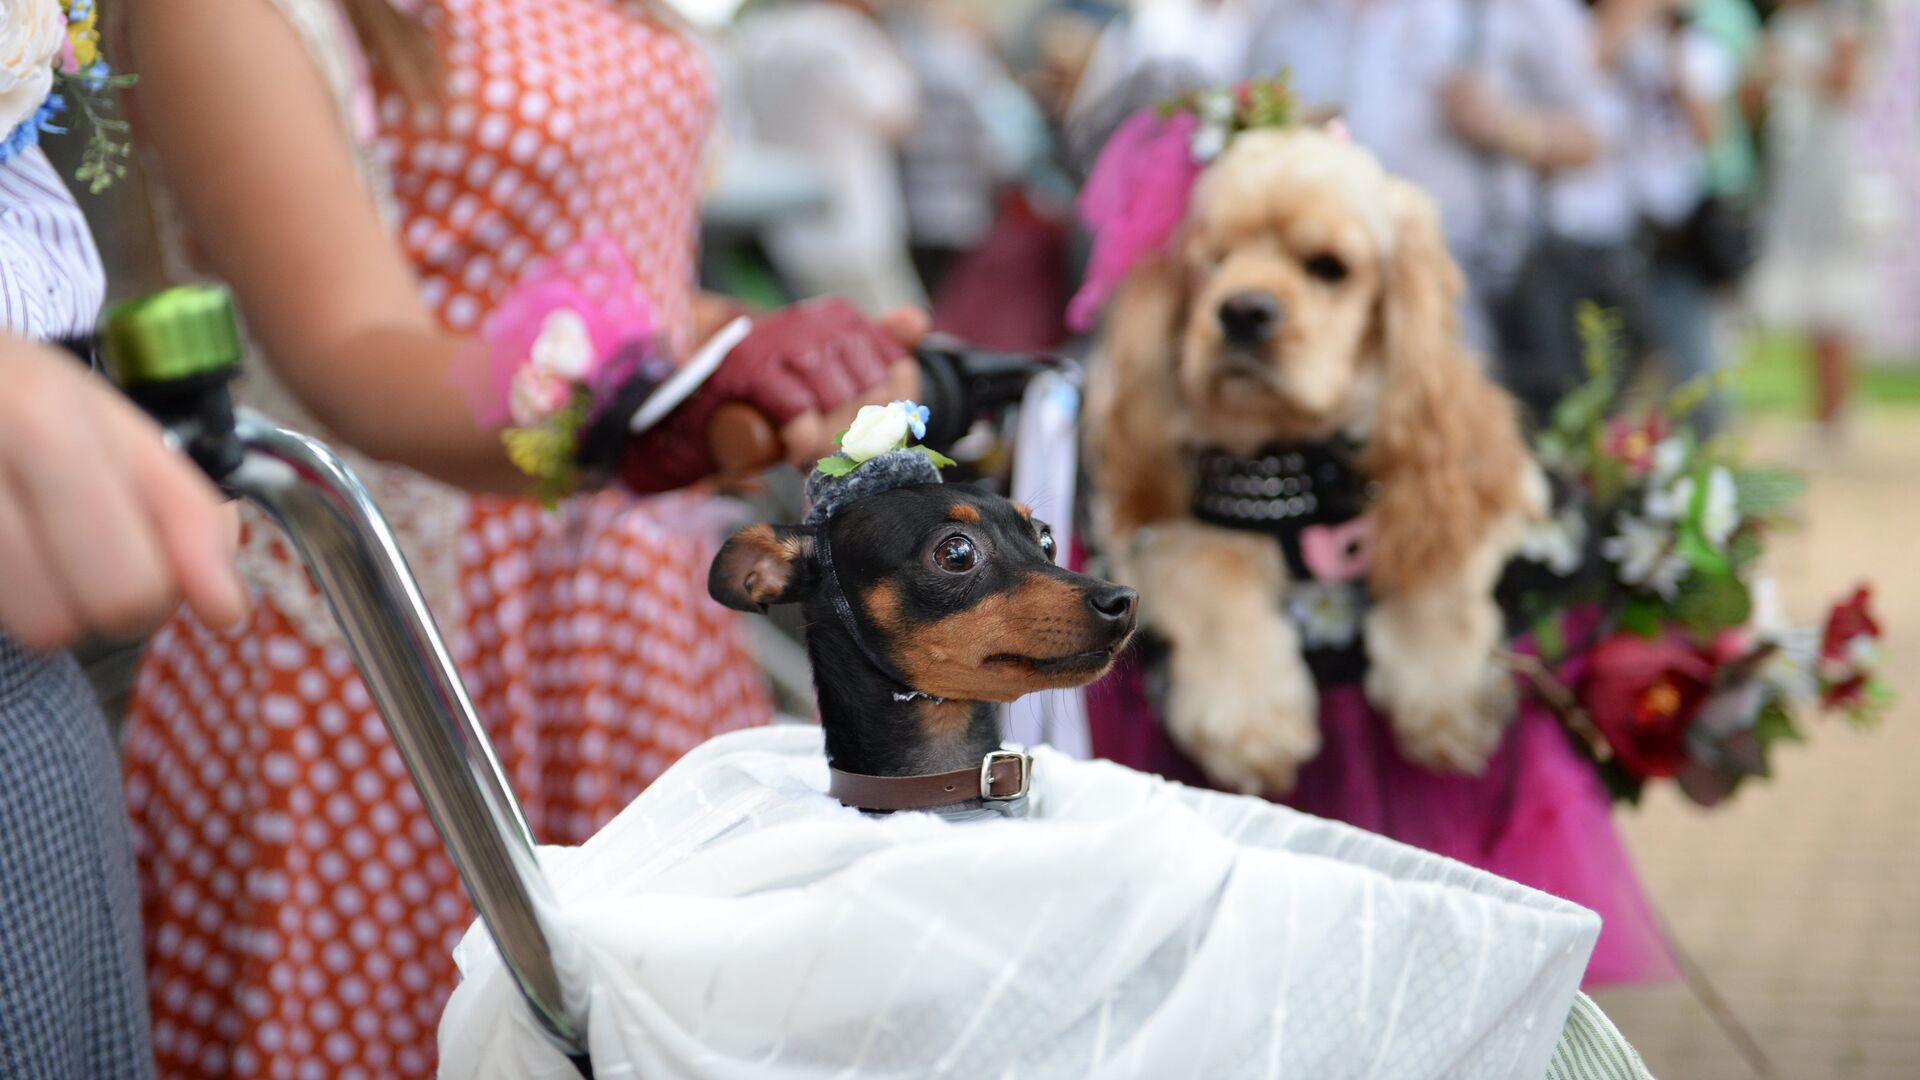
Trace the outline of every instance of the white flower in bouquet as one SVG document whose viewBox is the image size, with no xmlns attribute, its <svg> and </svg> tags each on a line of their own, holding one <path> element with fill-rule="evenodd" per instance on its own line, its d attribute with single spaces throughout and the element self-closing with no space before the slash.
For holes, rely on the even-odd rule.
<svg viewBox="0 0 1920 1080">
<path fill-rule="evenodd" d="M 1680 478 L 1669 486 L 1656 486 L 1647 492 L 1643 507 L 1643 515 L 1647 520 L 1663 523 L 1672 523 L 1681 520 L 1687 513 L 1694 495 L 1694 482 L 1691 476 Z"/>
<path fill-rule="evenodd" d="M 1582 561 L 1588 533 L 1586 520 L 1577 507 L 1568 507 L 1551 519 L 1531 525 L 1522 540 L 1521 554 L 1527 560 L 1544 565 L 1555 574 L 1565 577 L 1578 569 Z"/>
<path fill-rule="evenodd" d="M 1235 112 L 1235 101 L 1231 92 L 1224 90 L 1216 90 L 1201 96 L 1198 107 L 1198 114 L 1206 123 L 1212 126 L 1224 127 L 1232 122 Z"/>
<path fill-rule="evenodd" d="M 595 349 L 587 324 L 577 311 L 561 307 L 548 315 L 531 349 L 531 359 L 534 366 L 569 382 L 576 382 L 586 379 L 595 363 Z"/>
<path fill-rule="evenodd" d="M 1809 628 L 1795 628 L 1780 631 L 1768 637 L 1765 642 L 1774 646 L 1774 650 L 1762 663 L 1757 673 L 1758 679 L 1773 690 L 1792 708 L 1807 708 L 1817 702 L 1819 695 L 1819 683 L 1816 673 L 1819 636 L 1817 631 Z"/>
<path fill-rule="evenodd" d="M 1670 529 L 1658 522 L 1621 515 L 1617 533 L 1602 542 L 1602 555 L 1619 565 L 1618 577 L 1626 584 L 1646 588 L 1670 599 L 1677 593 L 1679 584 L 1690 568 L 1685 558 L 1672 550 Z"/>
<path fill-rule="evenodd" d="M 1723 549 L 1740 523 L 1738 511 L 1737 487 L 1728 468 L 1717 466 L 1708 475 L 1700 527 L 1705 539 L 1716 549 Z"/>
<path fill-rule="evenodd" d="M 55 62 L 67 39 L 67 20 L 59 0 L 13 0 L 0 7 L 0 139 L 34 117 L 52 90 Z"/>
<path fill-rule="evenodd" d="M 1287 599 L 1288 610 L 1300 628 L 1304 643 L 1312 647 L 1345 648 L 1356 640 L 1360 626 L 1362 604 L 1358 589 L 1348 584 L 1302 581 L 1291 586 Z"/>
<path fill-rule="evenodd" d="M 555 415 L 568 402 L 573 390 L 566 380 L 546 369 L 529 365 L 516 373 L 509 390 L 509 412 L 514 424 L 519 427 L 528 428 L 538 426 Z"/>
<path fill-rule="evenodd" d="M 1670 436 L 1655 443 L 1650 456 L 1650 480 L 1654 487 L 1664 487 L 1678 477 L 1686 465 L 1687 455 L 1687 444 L 1681 437 Z"/>
<path fill-rule="evenodd" d="M 841 453 L 856 463 L 902 448 L 905 444 L 913 422 L 906 402 L 894 402 L 885 406 L 871 405 L 862 407 L 841 442 Z"/>
</svg>

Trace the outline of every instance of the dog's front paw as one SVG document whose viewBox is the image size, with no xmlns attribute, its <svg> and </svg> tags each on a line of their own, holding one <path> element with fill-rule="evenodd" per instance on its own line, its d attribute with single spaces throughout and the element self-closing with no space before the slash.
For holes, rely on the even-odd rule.
<svg viewBox="0 0 1920 1080">
<path fill-rule="evenodd" d="M 1371 701 L 1388 715 L 1401 753 L 1410 761 L 1433 770 L 1479 774 L 1505 734 L 1517 706 L 1517 696 L 1510 675 L 1498 664 L 1487 664 L 1473 680 L 1453 687 L 1429 683 L 1423 686 L 1396 679 L 1377 667 L 1369 673 L 1366 690 Z"/>
<path fill-rule="evenodd" d="M 1281 796 L 1293 788 L 1299 767 L 1318 753 L 1320 742 L 1313 690 L 1306 680 L 1273 679 L 1256 668 L 1216 680 L 1175 679 L 1168 702 L 1168 731 L 1176 743 L 1214 782 L 1224 788 L 1246 794 Z"/>
</svg>

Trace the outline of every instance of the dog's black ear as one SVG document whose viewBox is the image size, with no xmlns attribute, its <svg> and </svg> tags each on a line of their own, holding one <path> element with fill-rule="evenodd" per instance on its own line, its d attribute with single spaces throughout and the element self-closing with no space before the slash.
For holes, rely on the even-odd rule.
<svg viewBox="0 0 1920 1080">
<path fill-rule="evenodd" d="M 716 601 L 735 610 L 764 613 L 770 604 L 796 602 L 817 579 L 813 534 L 803 528 L 757 524 L 741 530 L 725 543 L 712 564 L 708 583 L 709 595 Z"/>
</svg>

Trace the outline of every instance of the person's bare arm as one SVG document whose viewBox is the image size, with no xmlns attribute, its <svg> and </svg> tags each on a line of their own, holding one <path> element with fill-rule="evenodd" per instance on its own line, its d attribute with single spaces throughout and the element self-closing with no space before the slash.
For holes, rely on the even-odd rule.
<svg viewBox="0 0 1920 1080">
<path fill-rule="evenodd" d="M 131 68 L 142 75 L 135 89 L 141 136 L 156 150 L 166 182 L 212 272 L 231 283 L 250 328 L 284 382 L 323 424 L 359 450 L 468 488 L 522 492 L 527 481 L 508 461 L 496 432 L 480 428 L 448 369 L 477 343 L 443 332 L 419 298 L 411 270 L 366 193 L 333 98 L 293 29 L 266 0 L 137 0 L 127 9 Z"/>
<path fill-rule="evenodd" d="M 1824 90 L 1830 102 L 1842 106 L 1851 103 L 1858 94 L 1864 62 L 1863 42 L 1857 31 L 1847 30 L 1836 36 L 1831 49 L 1824 80 Z"/>
<path fill-rule="evenodd" d="M 1581 167 L 1593 161 L 1602 150 L 1602 142 L 1582 117 L 1556 109 L 1526 107 L 1497 99 L 1477 76 L 1462 73 L 1443 84 L 1443 103 L 1449 123 L 1461 138 L 1486 151 L 1510 157 L 1542 172 Z"/>
</svg>

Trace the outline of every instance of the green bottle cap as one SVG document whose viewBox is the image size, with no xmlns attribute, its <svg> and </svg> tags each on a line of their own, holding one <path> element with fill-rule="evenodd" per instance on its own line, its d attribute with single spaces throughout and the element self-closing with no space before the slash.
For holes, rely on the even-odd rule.
<svg viewBox="0 0 1920 1080">
<path fill-rule="evenodd" d="M 177 381 L 238 367 L 243 349 L 230 295 L 224 287 L 212 285 L 179 286 L 112 305 L 103 318 L 102 350 L 108 374 L 122 387 Z"/>
</svg>

